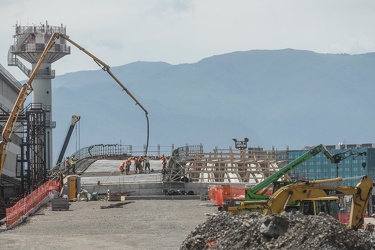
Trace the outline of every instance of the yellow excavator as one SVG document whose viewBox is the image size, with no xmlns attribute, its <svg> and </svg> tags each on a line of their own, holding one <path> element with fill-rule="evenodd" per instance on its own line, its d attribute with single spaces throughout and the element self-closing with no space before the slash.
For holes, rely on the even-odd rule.
<svg viewBox="0 0 375 250">
<path fill-rule="evenodd" d="M 118 83 L 121 87 L 136 103 L 145 113 L 147 121 L 147 134 L 146 155 L 149 141 L 149 127 L 148 112 L 141 104 L 129 91 L 120 81 L 118 78 L 116 78 L 110 70 L 110 66 L 105 63 L 99 59 L 69 38 L 70 37 L 66 35 L 61 33 L 54 33 L 51 37 L 35 67 L 30 75 L 29 79 L 22 87 L 2 132 L 2 138 L 0 142 L 0 179 L 1 177 L 5 162 L 6 156 L 6 146 L 11 140 L 12 135 L 17 122 L 18 117 L 27 98 L 33 90 L 32 85 L 31 85 L 39 70 L 47 54 L 52 47 L 55 43 L 57 39 L 62 38 L 66 40 L 82 51 L 89 56 L 105 71 Z"/>
<path fill-rule="evenodd" d="M 317 215 L 322 212 L 336 216 L 338 212 L 337 202 L 341 196 L 348 195 L 352 196 L 349 223 L 347 226 L 355 230 L 359 229 L 363 223 L 364 216 L 367 208 L 373 186 L 373 182 L 371 178 L 367 176 L 363 176 L 355 187 L 342 185 L 335 185 L 331 183 L 342 182 L 343 178 L 337 178 L 322 180 L 309 181 L 287 185 L 281 188 L 274 193 L 268 201 L 260 202 L 245 201 L 241 203 L 240 211 L 253 211 L 257 209 L 262 211 L 262 213 L 266 215 L 273 214 L 278 214 L 285 211 L 286 206 L 295 203 L 301 213 L 308 215 Z"/>
</svg>

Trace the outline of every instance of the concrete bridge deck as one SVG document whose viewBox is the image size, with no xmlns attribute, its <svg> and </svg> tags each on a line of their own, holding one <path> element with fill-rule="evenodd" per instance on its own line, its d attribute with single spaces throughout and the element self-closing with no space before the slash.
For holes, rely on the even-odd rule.
<svg viewBox="0 0 375 250">
<path fill-rule="evenodd" d="M 135 174 L 134 163 L 130 167 L 130 175 L 121 174 L 119 168 L 120 163 L 124 160 L 97 160 L 88 167 L 81 175 L 81 184 L 84 185 L 91 184 L 95 184 L 99 182 L 103 184 L 108 183 L 124 183 L 147 182 L 162 182 L 162 175 L 161 171 L 162 169 L 162 165 L 161 160 L 150 160 L 150 168 L 154 172 L 150 173 Z"/>
<path fill-rule="evenodd" d="M 150 173 L 135 174 L 134 164 L 131 165 L 129 175 L 121 174 L 119 170 L 119 165 L 124 160 L 117 160 L 101 159 L 95 161 L 80 173 L 80 165 L 77 170 L 81 177 L 81 187 L 91 193 L 96 192 L 100 194 L 107 193 L 109 189 L 110 191 L 131 192 L 131 197 L 136 199 L 136 196 L 146 196 L 153 197 L 164 195 L 166 191 L 174 190 L 193 191 L 196 199 L 200 198 L 195 196 L 206 195 L 208 192 L 208 183 L 194 183 L 172 182 L 163 182 L 162 169 L 162 164 L 161 160 L 150 160 L 150 169 L 154 171 Z"/>
</svg>

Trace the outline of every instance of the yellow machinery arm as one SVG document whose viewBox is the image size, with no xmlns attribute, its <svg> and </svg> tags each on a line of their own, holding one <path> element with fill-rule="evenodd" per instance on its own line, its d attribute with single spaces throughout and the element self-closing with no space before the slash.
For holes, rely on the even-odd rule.
<svg viewBox="0 0 375 250">
<path fill-rule="evenodd" d="M 337 182 L 341 182 L 343 178 L 338 178 L 323 180 L 312 181 L 288 185 L 281 188 L 271 197 L 266 206 L 267 210 L 264 214 L 277 214 L 282 212 L 288 204 L 292 202 L 305 200 L 305 199 L 326 197 L 339 194 L 352 195 L 351 213 L 350 215 L 349 228 L 358 229 L 362 223 L 373 187 L 373 182 L 371 178 L 367 176 L 363 176 L 359 183 L 355 187 L 345 186 L 319 185 L 322 184 Z"/>
<path fill-rule="evenodd" d="M 0 141 L 0 179 L 5 162 L 6 156 L 6 149 L 7 143 L 11 141 L 11 138 L 19 115 L 22 109 L 27 97 L 33 90 L 31 85 L 45 57 L 54 44 L 57 39 L 61 37 L 68 41 L 89 56 L 105 71 L 119 84 L 122 88 L 136 103 L 145 113 L 147 121 L 147 138 L 146 155 L 147 151 L 149 139 L 149 127 L 148 112 L 120 81 L 116 78 L 110 70 L 110 67 L 102 61 L 73 41 L 67 36 L 63 34 L 59 33 L 54 33 L 51 37 L 42 54 L 31 74 L 29 79 L 23 86 L 14 105 L 10 115 L 3 129 L 2 134 L 2 141 Z"/>
</svg>

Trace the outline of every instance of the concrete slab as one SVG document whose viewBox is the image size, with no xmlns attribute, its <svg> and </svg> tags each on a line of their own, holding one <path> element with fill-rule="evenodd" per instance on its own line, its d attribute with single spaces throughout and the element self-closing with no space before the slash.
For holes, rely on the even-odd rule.
<svg viewBox="0 0 375 250">
<path fill-rule="evenodd" d="M 90 166 L 85 172 L 85 173 L 98 172 L 116 172 L 120 173 L 119 170 L 119 166 L 122 161 L 123 160 L 97 160 L 97 161 L 90 165 Z M 153 171 L 161 171 L 162 169 L 162 164 L 161 160 L 150 160 L 150 168 L 155 170 Z M 135 169 L 133 162 L 129 170 L 134 171 Z"/>
<path fill-rule="evenodd" d="M 194 183 L 172 182 L 163 183 L 161 169 L 162 171 L 162 164 L 161 160 L 150 160 L 150 168 L 155 170 L 154 172 L 149 174 L 134 174 L 134 164 L 132 164 L 130 170 L 131 170 L 129 175 L 120 175 L 119 166 L 122 160 L 97 160 L 88 167 L 85 172 L 81 174 L 81 187 L 91 193 L 96 192 L 100 194 L 105 194 L 108 190 L 115 191 L 130 191 L 132 197 L 141 196 L 139 197 L 154 196 L 165 196 L 165 190 L 176 190 L 193 191 L 195 195 L 191 196 L 182 195 L 177 198 L 166 198 L 169 199 L 197 199 L 197 195 L 207 195 L 209 183 Z"/>
<path fill-rule="evenodd" d="M 147 183 L 154 182 L 162 182 L 162 176 L 161 172 L 162 168 L 162 164 L 161 160 L 150 160 L 150 168 L 154 170 L 154 172 L 149 174 L 141 173 L 143 174 L 135 174 L 135 168 L 133 163 L 131 166 L 129 175 L 122 175 L 119 170 L 119 166 L 122 160 L 98 160 L 87 168 L 85 172 L 81 174 L 81 185 L 94 184 L 99 182 L 102 184 L 112 183 L 112 184 L 135 183 L 143 182 Z"/>
</svg>

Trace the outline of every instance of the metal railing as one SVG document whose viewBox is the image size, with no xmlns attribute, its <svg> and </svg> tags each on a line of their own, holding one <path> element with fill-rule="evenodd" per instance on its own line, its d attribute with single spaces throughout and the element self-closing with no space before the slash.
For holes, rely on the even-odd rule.
<svg viewBox="0 0 375 250">
<path fill-rule="evenodd" d="M 16 80 L 16 78 L 12 75 L 0 64 L 0 71 L 5 78 L 16 88 L 19 90 L 22 88 L 22 84 Z"/>
<path fill-rule="evenodd" d="M 8 66 L 17 66 L 25 75 L 29 77 L 31 73 L 31 70 L 26 67 L 16 56 L 16 55 L 11 53 L 13 50 L 14 52 L 14 46 L 12 46 L 9 48 L 8 55 Z"/>
<path fill-rule="evenodd" d="M 87 147 L 85 147 L 68 156 L 76 155 L 75 156 L 78 160 L 78 162 L 85 159 L 96 158 L 101 159 L 105 158 L 118 157 L 122 158 L 130 156 L 136 156 L 145 155 L 145 146 L 141 147 L 134 147 L 133 145 L 111 144 L 97 144 Z M 172 149 L 175 147 L 172 145 L 170 151 L 168 150 L 161 151 L 161 148 L 165 148 L 158 145 L 156 146 L 149 146 L 148 155 L 152 158 L 159 158 L 161 154 L 169 155 L 176 151 Z M 52 169 L 51 167 L 51 172 L 59 170 L 64 170 L 65 167 L 64 160 L 56 165 Z M 185 146 L 184 149 L 190 152 L 195 152 L 195 149 L 200 146 Z M 183 151 L 177 149 L 177 152 L 181 152 Z M 184 153 L 180 153 L 181 155 Z M 155 150 L 152 149 L 155 148 Z"/>
</svg>

